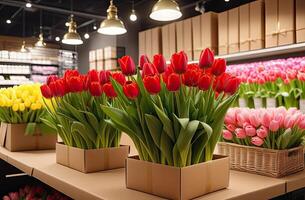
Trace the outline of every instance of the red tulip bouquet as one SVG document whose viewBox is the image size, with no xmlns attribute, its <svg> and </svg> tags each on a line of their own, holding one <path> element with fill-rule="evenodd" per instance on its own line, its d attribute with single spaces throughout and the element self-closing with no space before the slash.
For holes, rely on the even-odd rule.
<svg viewBox="0 0 305 200">
<path fill-rule="evenodd" d="M 43 119 L 45 123 L 57 130 L 64 143 L 69 146 L 77 147 L 83 149 L 95 149 L 120 146 L 119 145 L 121 133 L 105 122 L 107 117 L 102 111 L 100 105 L 110 105 L 116 108 L 117 102 L 111 97 L 114 97 L 114 92 L 110 83 L 109 82 L 111 76 L 120 82 L 125 81 L 125 77 L 121 74 L 114 73 L 112 74 L 108 71 L 97 72 L 96 70 L 89 71 L 87 75 L 80 75 L 78 71 L 74 70 L 67 70 L 62 78 L 55 76 L 48 76 L 47 83 L 41 86 L 41 92 L 46 99 L 50 99 L 50 103 L 46 102 L 50 116 L 49 118 Z"/>
<path fill-rule="evenodd" d="M 121 107 L 117 108 L 107 105 L 102 106 L 103 111 L 111 118 L 107 122 L 116 128 L 127 133 L 133 141 L 138 151 L 141 160 L 173 166 L 182 167 L 211 160 L 216 143 L 221 136 L 225 114 L 236 97 L 235 93 L 240 83 L 239 79 L 225 73 L 226 67 L 226 62 L 222 59 L 218 59 L 214 60 L 214 55 L 208 48 L 202 52 L 199 64 L 192 64 L 188 65 L 188 60 L 185 52 L 180 52 L 172 55 L 171 64 L 167 66 L 163 55 L 155 55 L 152 63 L 143 55 L 140 60 L 140 70 L 137 71 L 133 61 L 129 56 L 122 57 L 119 61 L 123 74 L 128 76 L 128 81 L 122 85 L 113 78 L 111 82 L 116 94 Z"/>
</svg>

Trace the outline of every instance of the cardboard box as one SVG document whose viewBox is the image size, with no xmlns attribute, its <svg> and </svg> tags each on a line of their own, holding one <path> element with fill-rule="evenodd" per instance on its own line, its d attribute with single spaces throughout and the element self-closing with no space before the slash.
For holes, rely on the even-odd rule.
<svg viewBox="0 0 305 200">
<path fill-rule="evenodd" d="M 295 43 L 295 4 L 294 0 L 279 0 L 279 29 L 280 27 L 278 37 L 279 37 L 278 41 L 279 45 L 286 45 Z"/>
<path fill-rule="evenodd" d="M 295 41 L 295 35 L 294 30 L 295 32 L 294 0 L 269 0 L 265 2 L 266 21 L 265 26 L 266 31 L 265 44 L 266 48 L 271 47 L 276 47 L 274 46 L 293 44 Z"/>
<path fill-rule="evenodd" d="M 152 59 L 152 30 L 150 29 L 148 30 L 146 30 L 145 33 L 145 54 L 150 58 L 148 59 Z"/>
<path fill-rule="evenodd" d="M 139 32 L 139 37 L 138 41 L 139 45 L 139 57 L 144 54 L 145 54 L 146 49 L 145 44 L 146 46 L 145 39 L 145 32 L 141 31 L 143 32 Z"/>
<path fill-rule="evenodd" d="M 177 47 L 177 51 L 181 51 L 184 50 L 184 36 L 183 21 L 180 21 L 176 23 L 176 34 L 177 44 L 176 42 Z"/>
<path fill-rule="evenodd" d="M 265 48 L 265 9 L 264 5 L 263 0 L 258 0 L 251 3 L 250 4 L 250 49 L 253 50 L 261 49 Z"/>
<path fill-rule="evenodd" d="M 114 70 L 118 69 L 118 64 L 116 59 L 107 59 L 109 60 L 105 60 L 104 63 L 104 69 L 107 70 Z"/>
<path fill-rule="evenodd" d="M 214 160 L 182 168 L 175 167 L 143 161 L 141 161 L 137 156 L 126 158 L 126 170 L 125 174 L 126 178 L 126 187 L 128 188 L 170 199 L 181 200 L 192 199 L 217 190 L 227 188 L 229 184 L 229 161 L 228 157 L 215 155 Z"/>
<path fill-rule="evenodd" d="M 82 149 L 65 145 L 61 143 L 56 143 L 56 163 L 63 165 L 84 173 L 88 173 L 100 171 L 113 169 L 120 168 L 124 168 L 125 160 L 128 156 L 129 152 L 129 146 L 123 146 L 110 148 L 94 149 Z"/>
<path fill-rule="evenodd" d="M 170 60 L 170 54 L 169 39 L 170 39 L 169 36 L 169 25 L 166 25 L 161 28 L 162 30 L 162 53 L 166 60 Z"/>
<path fill-rule="evenodd" d="M 151 29 L 152 35 L 152 43 L 151 47 L 152 49 L 151 51 L 152 55 L 152 59 L 153 57 L 153 56 L 157 54 L 161 54 L 162 45 L 161 42 L 162 44 L 161 37 L 161 29 L 158 27 Z"/>
<path fill-rule="evenodd" d="M 249 51 L 250 49 L 250 43 L 251 39 L 250 34 L 250 23 L 251 25 L 250 18 L 250 4 L 246 4 L 239 7 L 239 22 L 240 26 L 239 31 L 240 38 L 239 39 L 240 47 L 240 51 Z"/>
<path fill-rule="evenodd" d="M 188 58 L 190 61 L 193 60 L 193 46 L 192 39 L 193 41 L 192 34 L 192 20 L 191 18 L 189 19 L 183 20 L 183 44 L 184 50 L 188 57 Z"/>
<path fill-rule="evenodd" d="M 104 59 L 104 49 L 97 49 L 96 52 L 96 60 L 98 60 L 99 61 Z"/>
<path fill-rule="evenodd" d="M 240 51 L 239 46 L 239 7 L 232 9 L 228 11 L 229 13 L 229 26 L 228 24 L 229 32 L 229 53 L 236 53 Z"/>
<path fill-rule="evenodd" d="M 93 50 L 89 51 L 89 62 L 92 62 L 96 60 L 96 50 Z"/>
<path fill-rule="evenodd" d="M 169 25 L 169 50 L 170 56 L 176 52 L 177 52 L 176 43 L 176 24 L 174 23 L 170 24 Z"/>
<path fill-rule="evenodd" d="M 57 141 L 57 135 L 55 134 L 42 134 L 38 127 L 36 130 L 34 134 L 32 135 L 25 135 L 25 131 L 27 126 L 27 124 L 10 124 L 2 122 L 1 123 L 0 133 L 1 139 L 1 146 L 2 146 L 13 152 L 19 151 L 38 150 L 43 150 L 54 149 Z"/>
<path fill-rule="evenodd" d="M 96 69 L 101 70 L 103 70 L 105 68 L 104 65 L 105 64 L 103 60 L 100 60 L 96 62 Z"/>
<path fill-rule="evenodd" d="M 224 11 L 226 12 L 219 13 L 218 16 L 218 54 L 220 55 L 224 55 L 228 54 L 228 35 L 228 11 Z"/>
<path fill-rule="evenodd" d="M 296 0 L 296 42 L 298 43 L 305 42 L 305 0 Z"/>
<path fill-rule="evenodd" d="M 89 65 L 89 70 L 92 70 L 97 68 L 97 63 L 95 60 L 94 62 L 90 62 Z"/>
<path fill-rule="evenodd" d="M 209 12 L 202 15 L 201 16 L 201 27 L 202 49 L 209 48 L 214 51 L 215 55 L 217 55 L 218 51 L 218 18 L 216 13 L 212 12 Z"/>
<path fill-rule="evenodd" d="M 192 25 L 193 33 L 192 31 L 193 41 L 193 52 L 194 60 L 199 60 L 200 55 L 203 48 L 202 45 L 202 38 L 203 38 L 201 34 L 201 15 L 199 15 L 192 18 Z"/>
</svg>

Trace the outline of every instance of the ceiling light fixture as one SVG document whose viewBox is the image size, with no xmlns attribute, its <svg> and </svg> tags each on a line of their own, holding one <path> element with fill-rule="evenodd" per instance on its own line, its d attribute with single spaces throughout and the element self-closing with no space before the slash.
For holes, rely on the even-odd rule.
<svg viewBox="0 0 305 200">
<path fill-rule="evenodd" d="M 46 46 L 46 43 L 44 41 L 43 34 L 42 19 L 42 9 L 40 12 L 40 31 L 39 38 L 37 42 L 35 44 L 36 47 L 42 47 Z"/>
<path fill-rule="evenodd" d="M 7 19 L 6 22 L 7 24 L 11 24 L 12 23 L 11 19 Z"/>
<path fill-rule="evenodd" d="M 229 2 L 231 0 L 224 0 L 225 2 Z"/>
<path fill-rule="evenodd" d="M 158 1 L 153 7 L 152 11 L 150 15 L 150 18 L 155 20 L 158 21 L 170 21 L 178 19 L 182 16 L 178 3 L 174 0 L 158 0 Z"/>
<path fill-rule="evenodd" d="M 73 18 L 73 15 L 71 15 L 69 23 L 69 27 L 68 31 L 64 36 L 62 40 L 62 43 L 70 45 L 78 45 L 83 44 L 83 41 L 82 41 L 80 36 L 77 32 L 77 25 Z"/>
<path fill-rule="evenodd" d="M 205 13 L 206 9 L 205 8 L 205 3 L 203 2 L 199 2 L 196 4 L 195 11 L 202 13 L 201 14 Z"/>
<path fill-rule="evenodd" d="M 97 27 L 95 23 L 93 26 L 93 30 L 97 30 Z"/>
<path fill-rule="evenodd" d="M 85 39 L 89 39 L 90 37 L 91 36 L 87 33 L 85 33 L 84 36 Z"/>
<path fill-rule="evenodd" d="M 101 22 L 100 27 L 98 30 L 98 34 L 99 33 L 107 35 L 120 35 L 126 33 L 127 31 L 125 27 L 123 22 L 119 19 L 117 14 L 118 12 L 118 11 L 117 7 L 113 4 L 113 0 L 110 0 L 110 5 L 108 9 L 107 10 L 107 19 Z"/>
<path fill-rule="evenodd" d="M 20 52 L 24 53 L 28 53 L 29 51 L 29 50 L 26 46 L 26 45 L 25 41 L 23 41 L 20 51 Z"/>
<path fill-rule="evenodd" d="M 55 39 L 55 41 L 58 41 L 56 42 L 60 41 L 60 37 L 56 36 Z"/>
<path fill-rule="evenodd" d="M 129 18 L 130 18 L 130 20 L 134 22 L 135 21 L 137 20 L 137 16 L 135 12 L 134 5 L 134 1 L 132 1 L 132 11 Z"/>
<path fill-rule="evenodd" d="M 32 6 L 33 5 L 29 2 L 27 2 L 25 6 L 28 8 L 31 8 Z"/>
</svg>

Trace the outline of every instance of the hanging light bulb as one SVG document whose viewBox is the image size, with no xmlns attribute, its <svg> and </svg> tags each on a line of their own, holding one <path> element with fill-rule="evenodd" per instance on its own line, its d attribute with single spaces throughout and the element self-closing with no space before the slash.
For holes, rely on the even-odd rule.
<svg viewBox="0 0 305 200">
<path fill-rule="evenodd" d="M 29 2 L 27 2 L 26 5 L 27 8 L 31 8 L 32 6 L 33 5 Z"/>
<path fill-rule="evenodd" d="M 176 1 L 174 0 L 158 0 L 158 1 L 154 6 L 150 15 L 150 18 L 159 21 L 170 21 L 178 19 L 182 16 L 182 14 L 178 5 Z"/>
<path fill-rule="evenodd" d="M 80 35 L 77 32 L 76 27 L 77 29 L 77 25 L 76 23 L 73 19 L 73 15 L 71 15 L 69 23 L 69 27 L 68 31 L 64 36 L 62 40 L 62 43 L 70 45 L 78 45 L 83 44 L 83 40 L 82 42 Z"/>
<path fill-rule="evenodd" d="M 38 40 L 35 44 L 36 47 L 42 47 L 46 46 L 46 42 L 45 44 L 43 37 L 43 33 L 40 33 L 39 35 L 39 39 Z"/>
<path fill-rule="evenodd" d="M 95 23 L 93 26 L 93 30 L 97 30 L 97 27 Z"/>
<path fill-rule="evenodd" d="M 90 37 L 91 36 L 87 33 L 85 33 L 84 36 L 85 39 L 89 39 Z"/>
<path fill-rule="evenodd" d="M 11 24 L 12 23 L 11 19 L 7 19 L 6 22 L 7 24 Z"/>
<path fill-rule="evenodd" d="M 99 33 L 107 35 L 120 35 L 126 33 L 127 31 L 125 28 L 124 23 L 119 19 L 117 14 L 118 12 L 117 7 L 113 4 L 113 0 L 110 0 L 110 5 L 108 9 L 107 10 L 107 19 L 105 19 L 102 23 L 101 21 L 100 27 L 98 30 Z"/>
<path fill-rule="evenodd" d="M 29 51 L 29 50 L 26 46 L 25 41 L 23 41 L 20 51 L 20 52 L 24 53 L 28 53 Z"/>
<path fill-rule="evenodd" d="M 136 21 L 137 20 L 137 16 L 134 9 L 133 9 L 130 16 L 130 20 L 132 21 Z"/>
<path fill-rule="evenodd" d="M 60 37 L 56 36 L 55 39 L 55 41 L 58 41 L 56 42 L 60 41 Z"/>
<path fill-rule="evenodd" d="M 225 2 L 229 2 L 231 0 L 225 0 Z"/>
</svg>

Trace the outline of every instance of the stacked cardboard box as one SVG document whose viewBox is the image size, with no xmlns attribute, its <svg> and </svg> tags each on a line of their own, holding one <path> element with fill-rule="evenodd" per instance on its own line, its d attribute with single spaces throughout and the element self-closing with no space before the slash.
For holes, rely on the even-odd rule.
<svg viewBox="0 0 305 200">
<path fill-rule="evenodd" d="M 191 60 L 193 60 L 193 42 L 192 33 L 192 19 L 187 19 L 176 23 L 177 43 L 177 51 L 181 51 L 183 50 L 188 55 L 188 59 Z"/>
<path fill-rule="evenodd" d="M 125 48 L 123 47 L 113 47 L 109 46 L 104 48 L 104 69 L 107 70 L 116 70 L 118 67 L 117 59 L 120 58 L 125 55 Z"/>
<path fill-rule="evenodd" d="M 97 69 L 96 68 L 97 63 L 96 58 L 96 51 L 95 50 L 91 50 L 90 52 L 89 50 L 89 70 Z"/>
<path fill-rule="evenodd" d="M 146 35 L 144 30 L 143 32 L 139 32 L 138 38 L 139 52 L 139 56 L 143 55 L 144 54 L 145 54 L 146 49 L 146 45 L 145 40 L 146 42 Z"/>
<path fill-rule="evenodd" d="M 161 29 L 160 27 L 159 27 L 151 29 L 139 33 L 139 54 L 140 56 L 145 54 L 146 55 L 151 59 L 153 58 L 153 55 L 158 54 L 160 54 L 162 49 Z"/>
<path fill-rule="evenodd" d="M 265 0 L 266 17 L 265 24 L 266 31 L 265 40 L 266 48 L 278 46 L 282 45 L 286 45 L 295 43 L 295 4 L 294 0 Z"/>
<path fill-rule="evenodd" d="M 161 32 L 162 30 L 162 36 L 161 34 L 162 40 L 162 53 L 166 60 L 170 60 L 171 55 L 177 51 L 176 48 L 176 28 L 175 23 L 174 23 L 167 25 L 163 26 Z"/>
<path fill-rule="evenodd" d="M 297 43 L 304 42 L 305 42 L 305 0 L 296 0 L 296 39 Z"/>
<path fill-rule="evenodd" d="M 235 8 L 230 10 L 229 11 L 228 35 L 229 35 L 228 40 L 229 47 L 228 49 L 229 53 L 236 53 L 240 51 L 239 44 L 239 8 Z"/>
<path fill-rule="evenodd" d="M 223 55 L 228 54 L 229 51 L 228 50 L 229 40 L 228 35 L 229 37 L 228 24 L 229 24 L 228 20 L 229 18 L 228 11 L 224 11 L 226 12 L 219 13 L 218 16 L 218 53 L 219 55 Z"/>
</svg>

